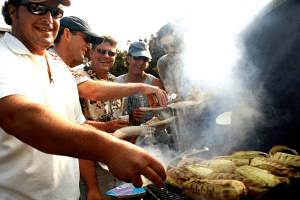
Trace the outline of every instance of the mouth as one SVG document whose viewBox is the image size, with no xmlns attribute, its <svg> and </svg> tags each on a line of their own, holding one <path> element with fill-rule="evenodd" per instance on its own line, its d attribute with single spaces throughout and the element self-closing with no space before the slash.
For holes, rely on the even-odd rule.
<svg viewBox="0 0 300 200">
<path fill-rule="evenodd" d="M 142 69 L 143 66 L 136 66 L 137 68 Z"/>
<path fill-rule="evenodd" d="M 37 29 L 44 32 L 49 32 L 53 31 L 53 29 L 49 27 L 34 27 Z"/>
</svg>

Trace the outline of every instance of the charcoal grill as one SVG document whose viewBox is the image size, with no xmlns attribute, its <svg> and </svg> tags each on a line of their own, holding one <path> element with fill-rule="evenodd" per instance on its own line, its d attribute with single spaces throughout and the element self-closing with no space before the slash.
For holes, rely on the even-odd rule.
<svg viewBox="0 0 300 200">
<path fill-rule="evenodd" d="M 290 186 L 288 186 L 284 183 L 276 186 L 270 189 L 269 190 L 258 197 L 254 197 L 249 195 L 244 196 L 242 200 L 283 200 L 297 199 L 299 198 L 298 193 L 299 188 L 300 190 L 300 180 L 298 179 L 292 179 L 291 182 Z M 164 185 L 161 189 L 155 188 L 157 187 L 152 184 L 144 187 L 146 190 L 147 195 L 146 199 L 149 200 L 194 200 L 184 195 L 183 195 L 181 190 L 174 187 L 166 181 L 165 180 Z"/>
</svg>

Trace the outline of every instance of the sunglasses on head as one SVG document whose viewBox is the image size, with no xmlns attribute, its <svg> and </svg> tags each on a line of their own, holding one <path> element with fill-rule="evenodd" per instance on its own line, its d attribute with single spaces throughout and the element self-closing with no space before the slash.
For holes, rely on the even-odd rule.
<svg viewBox="0 0 300 200">
<path fill-rule="evenodd" d="M 28 11 L 36 15 L 44 15 L 49 11 L 50 11 L 53 18 L 58 19 L 63 17 L 64 11 L 62 9 L 58 8 L 48 8 L 48 7 L 41 4 L 35 3 L 23 2 L 19 2 L 18 5 L 23 5 L 27 7 Z"/>
<path fill-rule="evenodd" d="M 170 46 L 171 47 L 176 47 L 176 46 L 173 42 L 171 43 L 170 44 L 170 45 L 165 44 L 163 45 L 160 46 L 165 50 L 168 50 Z"/>
<path fill-rule="evenodd" d="M 149 61 L 149 58 L 142 56 L 132 56 L 135 61 L 137 61 L 141 59 L 142 57 L 142 59 L 145 63 Z"/>
<path fill-rule="evenodd" d="M 106 54 L 106 50 L 104 49 L 97 49 L 97 51 L 98 53 L 103 55 Z M 116 54 L 116 52 L 108 51 L 108 55 L 111 57 L 114 57 Z"/>
</svg>

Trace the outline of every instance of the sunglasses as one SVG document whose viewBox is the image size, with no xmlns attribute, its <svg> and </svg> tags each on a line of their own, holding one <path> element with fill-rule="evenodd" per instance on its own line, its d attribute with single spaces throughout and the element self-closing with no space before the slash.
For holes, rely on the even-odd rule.
<svg viewBox="0 0 300 200">
<path fill-rule="evenodd" d="M 97 49 L 97 51 L 98 53 L 103 55 L 107 53 L 105 52 L 108 50 L 102 49 Z M 116 54 L 116 52 L 108 51 L 108 55 L 111 57 L 114 57 Z"/>
<path fill-rule="evenodd" d="M 53 18 L 58 19 L 63 17 L 64 11 L 62 9 L 58 8 L 48 8 L 48 7 L 41 4 L 35 3 L 23 2 L 19 2 L 18 5 L 23 5 L 27 7 L 28 11 L 36 15 L 44 15 L 49 11 L 50 11 Z"/>
<path fill-rule="evenodd" d="M 142 57 L 142 59 L 145 63 L 149 61 L 150 59 L 146 57 L 142 56 L 132 56 L 135 61 L 137 61 L 141 59 Z"/>
<path fill-rule="evenodd" d="M 88 35 L 87 37 L 80 34 L 76 34 L 80 36 L 81 36 L 86 43 L 90 43 L 90 37 Z"/>
<path fill-rule="evenodd" d="M 171 43 L 169 44 L 171 45 L 167 45 L 165 44 L 160 46 L 165 50 L 168 50 L 170 46 L 171 47 L 176 47 L 176 46 L 173 42 Z"/>
</svg>

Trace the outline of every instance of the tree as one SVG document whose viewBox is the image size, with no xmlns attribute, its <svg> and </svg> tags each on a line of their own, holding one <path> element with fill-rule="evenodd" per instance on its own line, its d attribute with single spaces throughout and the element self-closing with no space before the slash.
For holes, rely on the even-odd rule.
<svg viewBox="0 0 300 200">
<path fill-rule="evenodd" d="M 158 78 L 159 78 L 159 75 L 157 67 L 157 62 L 161 56 L 162 57 L 165 53 L 158 43 L 158 41 L 157 36 L 158 32 L 156 32 L 156 36 L 155 37 L 152 33 L 149 43 L 148 42 L 150 52 L 152 59 L 150 63 L 148 68 L 145 71 L 145 72 L 153 75 Z"/>
<path fill-rule="evenodd" d="M 125 67 L 124 61 L 125 63 L 126 55 L 127 51 L 118 51 L 117 57 L 114 64 L 110 70 L 110 73 L 117 77 L 123 74 L 126 74 L 128 71 L 127 67 Z"/>
</svg>

